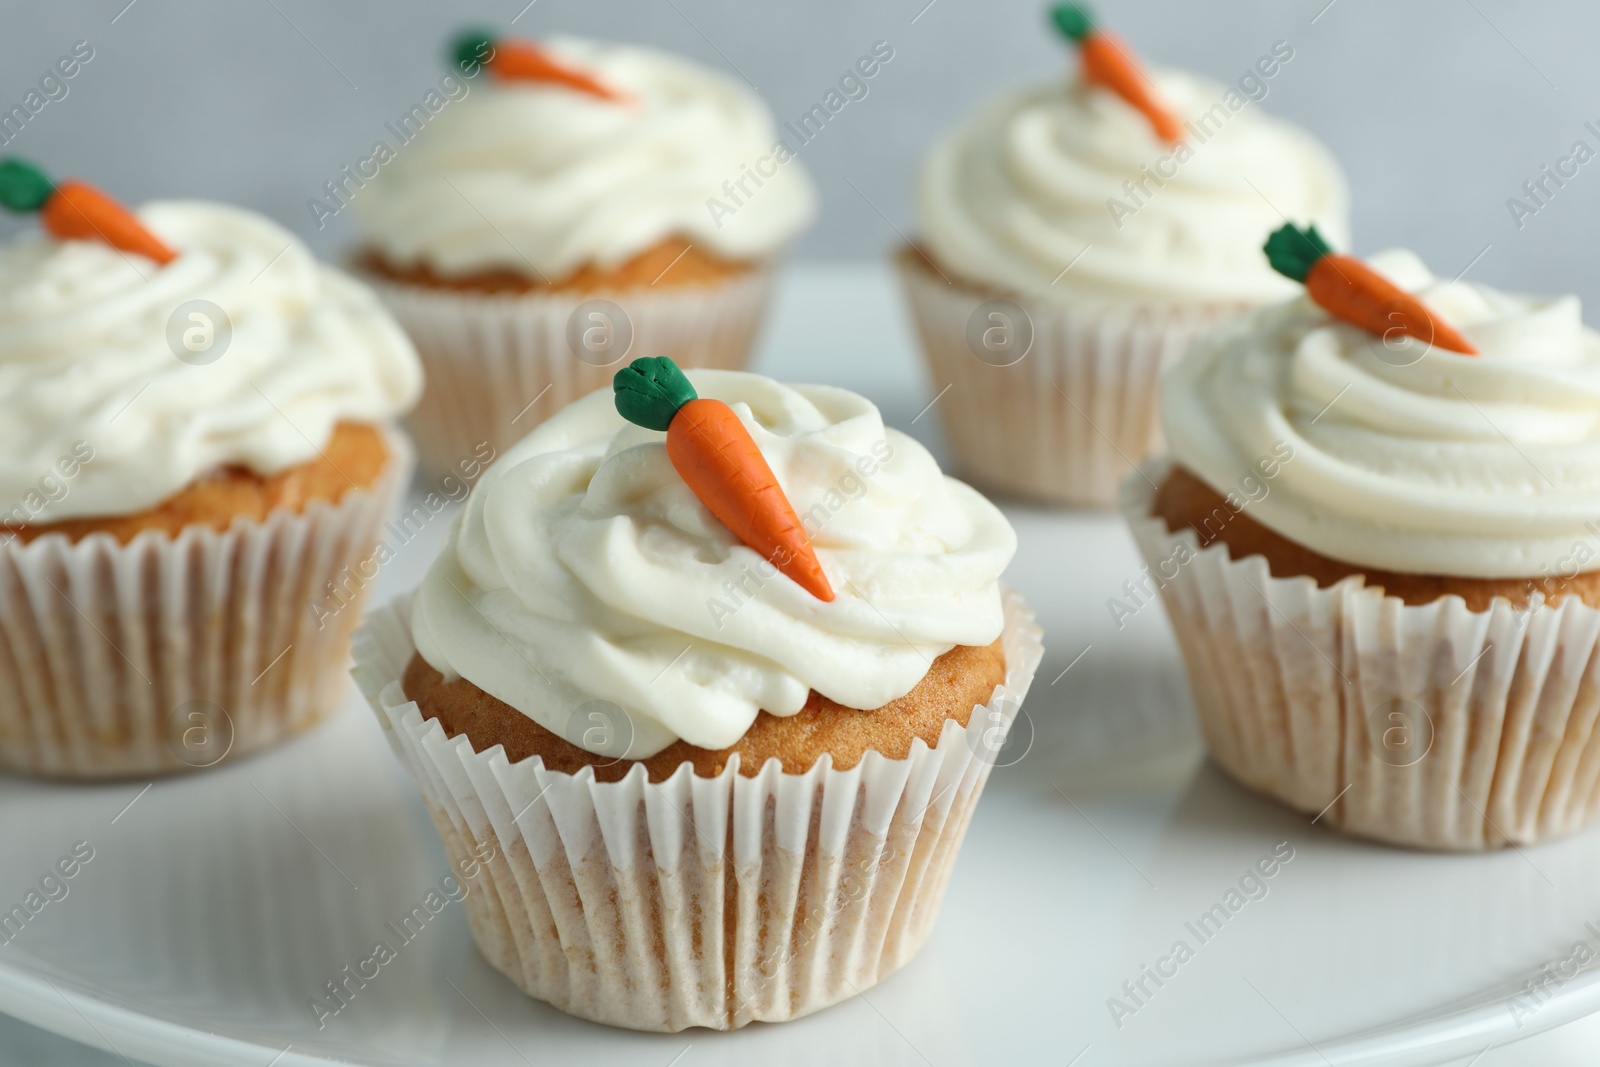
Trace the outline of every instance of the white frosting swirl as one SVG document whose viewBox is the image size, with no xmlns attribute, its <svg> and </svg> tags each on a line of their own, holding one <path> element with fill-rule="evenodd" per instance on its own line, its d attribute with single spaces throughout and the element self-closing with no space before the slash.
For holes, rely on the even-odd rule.
<svg viewBox="0 0 1600 1067">
<path fill-rule="evenodd" d="M 1396 337 L 1389 342 L 1332 318 L 1305 297 L 1262 310 L 1201 340 L 1163 382 L 1164 430 L 1174 458 L 1220 491 L 1238 491 L 1242 477 L 1281 440 L 1292 446 L 1293 456 L 1267 485 L 1268 496 L 1248 504 L 1248 514 L 1273 530 L 1321 554 L 1353 564 L 1400 572 L 1486 578 L 1529 577 L 1571 572 L 1576 547 L 1593 541 L 1600 512 L 1600 335 L 1583 326 L 1577 297 L 1540 298 L 1507 294 L 1471 283 L 1438 281 L 1411 252 L 1390 252 L 1371 258 L 1373 268 L 1418 297 L 1480 350 L 1478 357 L 1461 355 Z"/>
<path fill-rule="evenodd" d="M 448 276 L 502 268 L 558 280 L 588 263 L 611 268 L 669 237 L 679 236 L 730 259 L 761 258 L 775 253 L 810 221 L 816 196 L 799 163 L 791 159 L 770 176 L 746 181 L 744 196 L 724 190 L 772 152 L 777 136 L 766 105 L 744 85 L 702 66 L 653 50 L 572 38 L 552 38 L 540 44 L 556 57 L 632 97 L 620 105 L 560 86 L 475 79 L 470 94 L 441 112 L 353 201 L 367 241 L 391 261 L 405 266 L 421 262 Z M 707 206 L 713 198 L 735 209 L 728 215 Z"/>
<path fill-rule="evenodd" d="M 83 441 L 95 458 L 74 474 L 64 496 L 30 515 L 35 524 L 85 516 L 129 514 L 153 506 L 212 470 L 231 463 L 269 474 L 314 458 L 339 420 L 381 422 L 408 409 L 420 393 L 421 371 L 412 346 L 370 292 L 349 278 L 316 262 L 301 241 L 264 217 L 226 206 L 186 201 L 150 203 L 137 213 L 149 229 L 179 253 L 165 268 L 93 241 L 57 241 L 34 233 L 0 248 L 0 510 L 38 496 L 39 482 Z M 196 298 L 220 307 L 228 322 L 212 322 L 214 350 L 190 351 L 204 340 L 205 324 L 179 309 Z M 175 319 L 178 348 L 168 342 Z"/>
<path fill-rule="evenodd" d="M 590 394 L 536 429 L 482 475 L 416 598 L 412 627 L 421 656 L 448 677 L 461 676 L 581 747 L 615 757 L 644 758 L 680 738 L 706 748 L 724 748 L 741 738 L 762 708 L 777 716 L 797 713 L 812 689 L 845 706 L 871 710 L 912 690 L 937 656 L 957 645 L 988 645 L 1004 624 L 998 578 L 1015 551 L 1015 534 L 999 511 L 968 486 L 942 475 L 929 453 L 909 437 L 884 427 L 876 407 L 855 393 L 824 386 L 784 386 L 761 376 L 731 372 L 689 371 L 699 393 L 728 401 L 746 424 L 808 530 L 837 598 L 823 603 L 780 574 L 711 516 L 677 474 L 666 453 L 665 435 L 628 424 L 616 413 L 610 389 Z M 626 713 L 625 722 L 587 731 L 584 704 L 608 700 Z"/>
<path fill-rule="evenodd" d="M 1177 116 L 1191 123 L 1184 147 L 1166 146 L 1154 135 L 1147 119 L 1114 94 L 1064 80 L 1004 96 L 983 106 L 933 148 L 919 172 L 918 205 L 923 243 L 937 263 L 967 279 L 1035 297 L 1129 303 L 1219 304 L 1267 302 L 1292 295 L 1292 284 L 1272 271 L 1259 250 L 1265 238 L 1286 216 L 1300 223 L 1312 220 L 1336 245 L 1346 242 L 1347 193 L 1342 173 L 1328 152 L 1309 135 L 1247 103 L 1234 113 L 1223 100 L 1233 90 L 1176 71 L 1153 71 L 1158 91 Z M 1124 183 L 1145 183 L 1144 191 L 1130 196 Z M 1112 212 L 1112 198 L 1131 210 Z"/>
</svg>

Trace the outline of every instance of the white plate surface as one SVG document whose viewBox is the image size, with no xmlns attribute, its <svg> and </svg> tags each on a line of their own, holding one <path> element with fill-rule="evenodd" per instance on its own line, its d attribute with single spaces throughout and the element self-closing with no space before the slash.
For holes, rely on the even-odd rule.
<svg viewBox="0 0 1600 1067">
<path fill-rule="evenodd" d="M 1504 1047 L 1600 1008 L 1600 973 L 1588 967 L 1533 1002 L 1522 985 L 1581 946 L 1600 954 L 1600 833 L 1481 857 L 1417 854 L 1344 839 L 1231 784 L 1199 752 L 1181 666 L 1160 606 L 1151 604 L 1116 628 L 1105 602 L 1139 572 L 1135 550 L 1116 519 L 1009 507 L 1023 546 L 1009 577 L 1038 609 L 1048 651 L 1019 730 L 1032 747 L 990 779 L 929 945 L 909 967 L 861 997 L 799 1022 L 726 1034 L 641 1035 L 592 1026 L 525 999 L 476 956 L 459 907 L 449 906 L 321 1028 L 309 1003 L 380 940 L 448 870 L 422 808 L 354 691 L 337 721 L 267 756 L 189 778 L 76 788 L 0 777 L 0 912 L 9 911 L 78 841 L 90 843 L 94 857 L 0 953 L 0 1010 L 115 1054 L 84 1053 L 83 1064 L 141 1060 L 160 1065 L 459 1064 L 691 1064 L 808 1063 L 1307 1064 L 1517 1063 L 1537 1043 Z M 760 367 L 774 375 L 850 384 L 879 400 L 891 422 L 933 441 L 935 413 L 916 417 L 934 394 L 909 352 L 902 315 L 882 270 L 798 271 L 786 287 Z M 1190 926 L 1275 847 L 1294 856 L 1203 943 Z M 414 585 L 445 531 L 441 517 L 401 551 L 379 580 L 385 592 Z M 1115 1021 L 1108 1003 L 1182 939 L 1193 953 L 1159 988 L 1148 977 L 1136 1011 Z M 64 1048 L 52 1039 L 11 1023 L 0 1025 L 0 1048 Z"/>
</svg>

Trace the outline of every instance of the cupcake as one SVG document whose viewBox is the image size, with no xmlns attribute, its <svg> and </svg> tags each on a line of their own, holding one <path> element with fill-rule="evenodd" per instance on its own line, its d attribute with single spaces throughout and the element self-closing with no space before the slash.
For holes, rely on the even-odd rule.
<svg viewBox="0 0 1600 1067">
<path fill-rule="evenodd" d="M 412 347 L 373 295 L 344 275 L 316 263 L 300 240 L 262 217 L 218 204 L 184 201 L 148 203 L 134 215 L 82 182 L 52 183 L 30 165 L 0 162 L 0 202 L 15 210 L 39 211 L 45 229 L 0 246 L 0 755 L 0 769 L 71 778 L 145 775 L 209 765 L 265 747 L 311 727 L 339 706 L 350 634 L 385 514 L 410 477 L 409 448 L 387 424 L 416 400 L 422 381 Z"/>
<path fill-rule="evenodd" d="M 915 194 L 921 237 L 896 260 L 937 394 L 954 387 L 938 407 L 960 472 L 982 487 L 1056 504 L 1109 506 L 1127 470 L 1160 448 L 1156 398 L 1159 378 L 1200 331 L 1254 307 L 1289 298 L 1295 289 L 1261 260 L 1259 239 L 1283 217 L 1310 218 L 1338 242 L 1346 237 L 1346 190 L 1341 171 L 1326 150 L 1306 133 L 1266 114 L 1260 106 L 1296 52 L 1282 40 L 1228 86 L 1169 70 L 1137 71 L 1125 46 L 1096 27 L 1076 4 L 1054 10 L 1055 22 L 1082 52 L 1079 77 L 1015 91 L 982 106 L 936 144 L 920 167 Z"/>
<path fill-rule="evenodd" d="M 1189 672 L 1195 705 L 1211 757 L 1240 782 L 1350 834 L 1418 848 L 1468 850 L 1527 844 L 1575 831 L 1593 820 L 1600 798 L 1600 732 L 1600 528 L 1600 335 L 1582 325 L 1578 298 L 1524 296 L 1437 278 L 1410 252 L 1383 253 L 1369 263 L 1320 255 L 1320 246 L 1289 272 L 1308 276 L 1309 295 L 1261 310 L 1198 341 L 1162 385 L 1162 415 L 1170 455 L 1127 478 L 1122 504 L 1149 567 L 1137 594 L 1164 600 Z M 1120 599 L 1108 604 L 1114 617 L 1139 606 Z M 1363 276 L 1374 273 L 1397 287 L 1386 293 Z"/>
<path fill-rule="evenodd" d="M 638 1030 L 724 1029 L 803 1016 L 869 987 L 908 960 L 927 937 L 970 815 L 1042 653 L 1030 611 L 997 583 L 1016 542 L 1002 514 L 968 486 L 944 476 L 921 445 L 884 425 L 871 403 L 837 387 L 785 386 L 750 373 L 702 370 L 684 377 L 666 360 L 640 360 L 618 374 L 618 390 L 589 395 L 543 424 L 483 473 L 419 591 L 374 614 L 356 637 L 357 678 L 422 794 L 451 857 L 492 855 L 483 891 L 468 896 L 468 921 L 483 955 L 527 994 L 583 1018 Z M 627 379 L 658 393 L 640 404 Z"/>
<path fill-rule="evenodd" d="M 768 297 L 773 263 L 815 211 L 812 186 L 760 99 L 736 80 L 672 55 L 642 48 L 564 37 L 533 44 L 470 34 L 459 43 L 436 107 L 414 109 L 421 121 L 394 128 L 395 146 L 383 141 L 345 189 L 364 235 L 358 265 L 417 344 L 429 386 L 410 423 L 425 466 L 449 469 L 483 440 L 503 451 L 553 412 L 608 383 L 629 354 L 663 353 L 686 365 L 738 369 L 747 362 Z"/>
</svg>

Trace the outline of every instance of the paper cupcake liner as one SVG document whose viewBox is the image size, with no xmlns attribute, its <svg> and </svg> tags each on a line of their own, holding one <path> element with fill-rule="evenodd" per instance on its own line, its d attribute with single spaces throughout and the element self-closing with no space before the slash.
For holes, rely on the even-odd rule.
<svg viewBox="0 0 1600 1067">
<path fill-rule="evenodd" d="M 1031 682 L 1042 652 L 1032 613 L 1014 592 L 1006 599 L 1006 679 L 965 728 L 950 720 L 933 748 L 916 739 L 906 759 L 893 760 L 871 752 L 851 771 L 833 770 L 826 756 L 805 774 L 786 774 L 772 760 L 754 777 L 739 776 L 736 761 L 714 778 L 695 777 L 687 764 L 665 782 L 652 784 L 640 765 L 617 783 L 597 783 L 590 768 L 573 775 L 548 771 L 536 756 L 512 765 L 500 745 L 476 754 L 465 736 L 451 740 L 404 695 L 398 680 L 412 655 L 409 596 L 373 612 L 355 637 L 356 677 L 422 795 L 453 862 L 493 855 L 465 902 L 473 936 L 487 960 L 529 995 L 585 1019 L 632 1029 L 672 1032 L 696 1025 L 723 1030 L 806 1015 L 870 987 L 910 959 L 930 932 L 959 844 L 1004 736 Z"/>
<path fill-rule="evenodd" d="M 1600 794 L 1600 611 L 1570 597 L 1548 607 L 1539 594 L 1522 610 L 1500 598 L 1486 611 L 1470 611 L 1458 595 L 1412 606 L 1352 577 L 1322 589 L 1309 577 L 1273 578 L 1261 555 L 1235 560 L 1220 540 L 1204 548 L 1191 527 L 1174 534 L 1150 512 L 1155 490 L 1171 466 L 1158 460 L 1125 480 L 1121 505 L 1167 609 L 1187 667 L 1202 732 L 1213 760 L 1240 782 L 1349 833 L 1424 849 L 1481 850 L 1548 839 L 1576 831 L 1594 819 Z"/>
<path fill-rule="evenodd" d="M 390 463 L 373 487 L 347 492 L 338 503 L 312 502 L 303 513 L 278 509 L 264 521 L 238 521 L 226 531 L 190 526 L 175 537 L 147 530 L 125 545 L 101 532 L 74 542 L 62 533 L 0 545 L 0 769 L 74 779 L 141 776 L 206 767 L 266 747 L 307 729 L 331 714 L 342 700 L 350 634 L 358 622 L 362 589 L 382 523 L 410 480 L 411 449 L 400 433 L 385 434 Z"/>
<path fill-rule="evenodd" d="M 950 386 L 949 395 L 934 406 L 951 443 L 959 473 L 980 487 L 1050 503 L 1098 507 L 1113 506 L 1123 476 L 1162 447 L 1157 404 L 1159 378 L 1182 355 L 1195 336 L 1245 311 L 1242 305 L 1193 309 L 1138 307 L 1113 312 L 1027 299 L 946 280 L 930 270 L 916 253 L 906 249 L 895 260 L 937 393 Z M 979 307 L 995 300 L 1023 310 L 1033 338 L 1025 350 L 979 358 L 985 321 Z M 997 366 L 1016 355 L 1016 362 Z"/>
<path fill-rule="evenodd" d="M 606 291 L 487 295 L 401 283 L 368 273 L 363 274 L 411 338 L 423 363 L 426 384 L 423 398 L 407 420 L 427 472 L 449 471 L 487 442 L 498 454 L 519 440 L 542 421 L 581 396 L 610 385 L 614 374 L 632 358 L 665 354 L 683 366 L 741 370 L 747 363 L 771 289 L 771 269 L 761 266 L 717 284 Z"/>
</svg>

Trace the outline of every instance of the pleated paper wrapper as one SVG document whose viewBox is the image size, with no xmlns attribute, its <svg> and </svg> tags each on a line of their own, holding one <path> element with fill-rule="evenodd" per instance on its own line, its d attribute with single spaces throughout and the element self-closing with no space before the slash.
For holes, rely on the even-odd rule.
<svg viewBox="0 0 1600 1067">
<path fill-rule="evenodd" d="M 937 394 L 950 387 L 934 406 L 952 446 L 958 472 L 978 487 L 1048 503 L 1088 507 L 1114 507 L 1123 476 L 1162 448 L 1157 405 L 1159 380 L 1197 335 L 1247 310 L 1244 306 L 1102 310 L 986 291 L 936 274 L 916 252 L 907 249 L 895 261 Z M 981 304 L 1009 299 L 1024 311 L 1032 325 L 1032 345 L 1017 362 L 1001 367 L 978 357 L 968 326 Z"/>
<path fill-rule="evenodd" d="M 280 508 L 262 521 L 237 521 L 226 532 L 196 525 L 174 536 L 152 529 L 124 544 L 101 532 L 74 542 L 62 533 L 0 546 L 0 768 L 43 776 L 80 779 L 140 776 L 201 768 L 256 751 L 309 729 L 335 711 L 342 700 L 350 635 L 360 618 L 360 582 L 389 513 L 409 482 L 413 455 L 402 434 L 385 433 L 390 463 L 371 488 L 347 491 L 337 503 L 314 501 L 301 513 Z M 329 582 L 343 591 L 345 606 L 328 599 Z"/>
<path fill-rule="evenodd" d="M 906 759 L 887 759 L 872 751 L 851 771 L 833 771 L 826 756 L 805 774 L 786 774 L 772 760 L 754 777 L 739 776 L 735 762 L 714 778 L 696 778 L 687 764 L 665 782 L 652 784 L 638 765 L 621 781 L 597 784 L 588 768 L 575 775 L 547 771 L 537 756 L 512 765 L 499 745 L 475 754 L 465 736 L 452 740 L 404 696 L 398 680 L 412 655 L 409 596 L 374 612 L 355 637 L 356 677 L 425 801 L 453 862 L 464 862 L 482 846 L 495 856 L 466 899 L 470 927 L 485 958 L 526 993 L 573 1015 L 620 1027 L 667 1032 L 698 1026 L 724 1030 L 807 1015 L 870 987 L 910 959 L 928 936 L 968 821 L 1041 656 L 1040 633 L 1020 596 L 1007 594 L 1004 640 L 1008 676 L 965 728 L 951 719 L 933 749 L 918 738 Z"/>
<path fill-rule="evenodd" d="M 615 373 L 636 357 L 665 355 L 684 367 L 738 370 L 746 367 L 770 293 L 772 268 L 759 266 L 718 283 L 607 291 L 483 294 L 397 282 L 368 272 L 360 276 L 376 291 L 413 341 L 424 366 L 424 397 L 406 420 L 427 474 L 448 473 L 485 443 L 502 453 L 545 419 L 587 393 L 610 386 Z M 619 352 L 621 330 L 609 311 L 579 313 L 583 305 L 604 300 L 622 309 L 631 328 L 631 344 Z M 610 339 L 611 347 L 596 354 L 584 348 L 582 339 L 591 329 L 595 338 Z"/>
<path fill-rule="evenodd" d="M 1126 480 L 1121 506 L 1160 591 L 1184 658 L 1202 731 L 1212 759 L 1241 783 L 1348 833 L 1411 847 L 1448 850 L 1484 850 L 1560 837 L 1592 822 L 1600 799 L 1600 612 L 1571 596 L 1549 606 L 1538 591 L 1523 609 L 1498 598 L 1488 610 L 1472 612 L 1458 595 L 1414 606 L 1351 577 L 1322 589 L 1309 577 L 1273 578 L 1262 555 L 1235 560 L 1220 540 L 1204 548 L 1192 527 L 1173 534 L 1150 512 L 1154 494 L 1171 465 L 1159 459 Z"/>
</svg>

